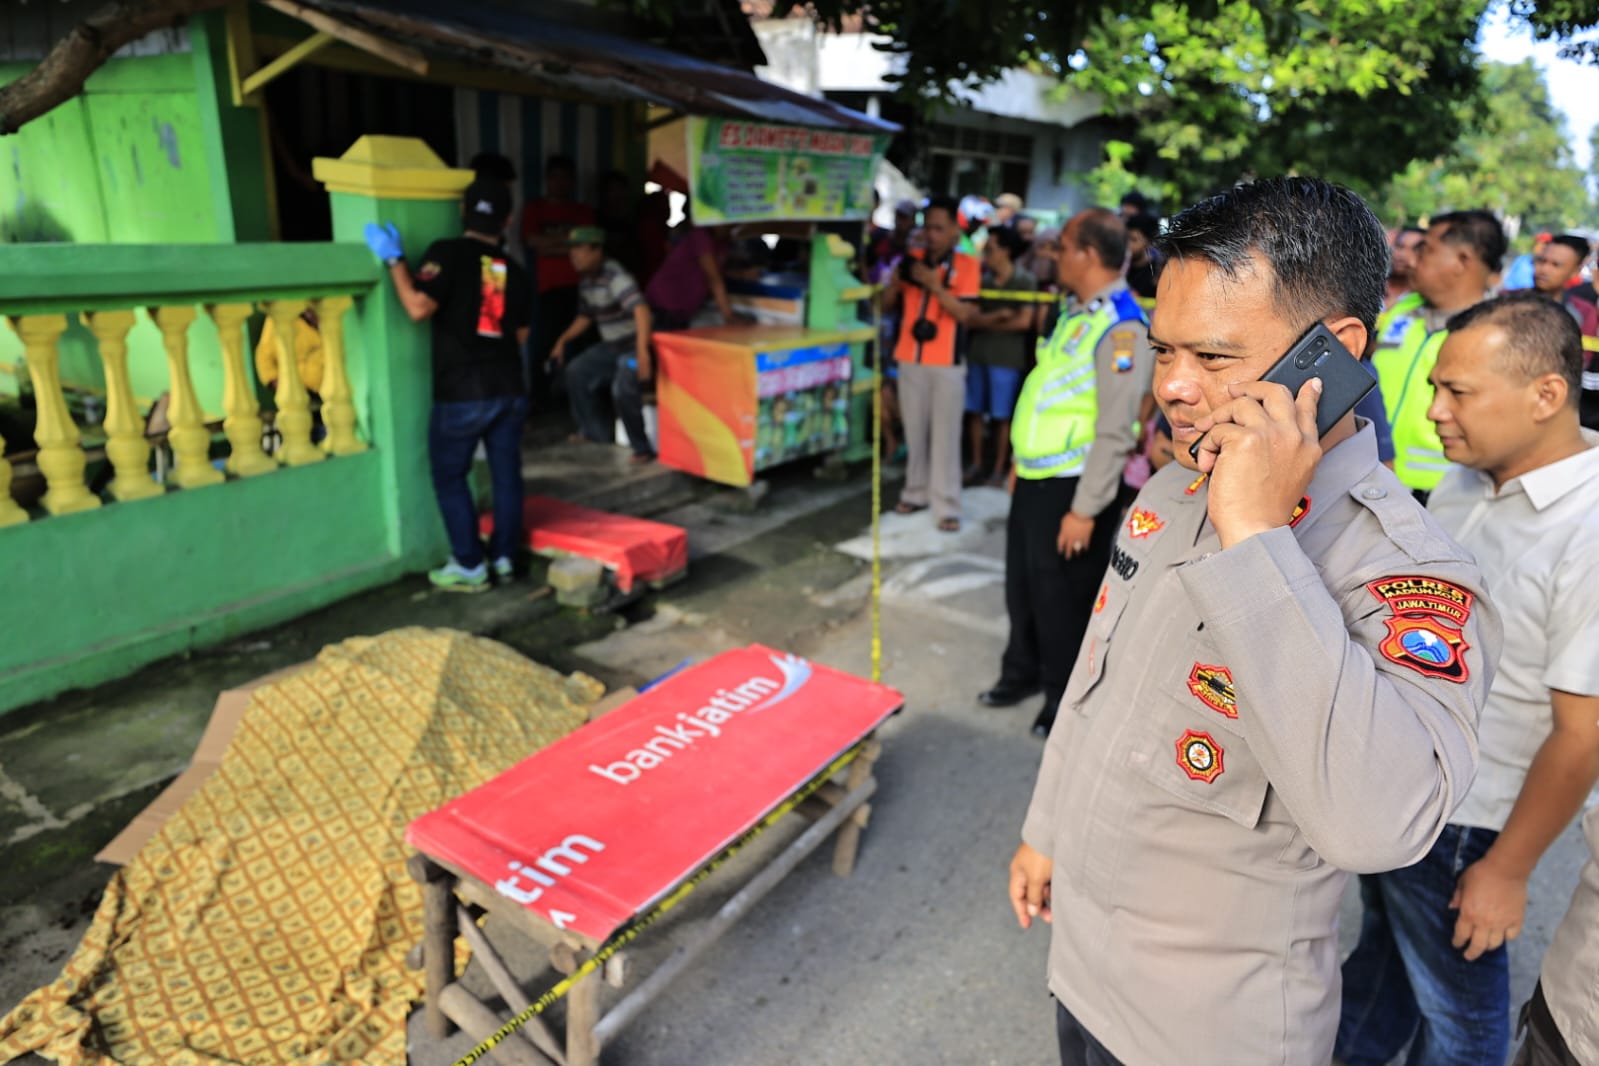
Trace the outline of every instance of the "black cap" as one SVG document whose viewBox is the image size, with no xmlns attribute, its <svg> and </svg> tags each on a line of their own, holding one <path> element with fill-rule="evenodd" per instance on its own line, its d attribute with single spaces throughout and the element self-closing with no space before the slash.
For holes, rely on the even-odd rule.
<svg viewBox="0 0 1599 1066">
<path fill-rule="evenodd" d="M 463 195 L 465 225 L 467 229 L 491 235 L 499 235 L 511 213 L 511 192 L 503 182 L 479 178 L 468 185 Z"/>
</svg>

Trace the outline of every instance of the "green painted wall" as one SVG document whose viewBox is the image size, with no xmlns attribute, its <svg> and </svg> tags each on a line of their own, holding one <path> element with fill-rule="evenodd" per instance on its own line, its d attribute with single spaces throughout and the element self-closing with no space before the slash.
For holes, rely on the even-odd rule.
<svg viewBox="0 0 1599 1066">
<path fill-rule="evenodd" d="M 362 436 L 374 446 L 367 453 L 131 503 L 108 503 L 98 510 L 57 517 L 37 515 L 27 524 L 0 529 L 0 548 L 12 562 L 0 606 L 0 630 L 12 636 L 0 649 L 0 713 L 62 691 L 114 678 L 149 662 L 300 615 L 355 592 L 440 563 L 447 551 L 427 473 L 426 430 L 431 394 L 427 329 L 408 320 L 368 249 L 354 243 L 218 245 L 198 256 L 193 246 L 0 245 L 0 275 L 10 279 L 0 303 L 0 315 L 352 293 L 357 301 L 346 321 L 347 350 Z M 455 203 L 378 201 L 340 194 L 341 236 L 373 217 L 397 220 L 416 249 L 458 227 Z M 97 376 L 92 349 L 63 346 L 63 364 Z M 130 351 L 135 373 L 164 380 L 165 364 Z"/>
<path fill-rule="evenodd" d="M 84 92 L 0 143 L 0 242 L 133 243 L 215 242 L 233 240 L 232 220 L 215 198 L 193 56 L 186 54 L 113 60 L 88 80 Z M 0 64 L 0 81 L 9 81 L 28 70 L 30 64 Z"/>
</svg>

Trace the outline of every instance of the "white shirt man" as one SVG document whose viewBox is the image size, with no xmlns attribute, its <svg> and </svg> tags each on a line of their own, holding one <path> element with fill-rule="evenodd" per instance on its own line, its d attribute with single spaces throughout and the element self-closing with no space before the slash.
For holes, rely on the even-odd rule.
<svg viewBox="0 0 1599 1066">
<path fill-rule="evenodd" d="M 1599 435 L 1580 428 L 1577 405 L 1582 354 L 1580 332 L 1560 306 L 1525 292 L 1493 299 L 1455 316 L 1430 378 L 1437 392 L 1429 410 L 1447 458 L 1457 464 L 1434 489 L 1427 507 L 1445 531 L 1474 554 L 1505 627 L 1503 650 L 1479 724 L 1479 770 L 1445 832 L 1453 848 L 1414 867 L 1361 879 L 1366 915 L 1360 943 L 1344 968 L 1345 991 L 1337 1054 L 1351 1066 L 1388 1060 L 1415 1031 L 1423 1063 L 1503 1064 L 1509 1048 L 1508 940 L 1518 936 L 1524 919 L 1528 878 L 1541 855 L 1578 813 L 1599 775 L 1599 601 L 1591 576 L 1599 570 Z"/>
</svg>

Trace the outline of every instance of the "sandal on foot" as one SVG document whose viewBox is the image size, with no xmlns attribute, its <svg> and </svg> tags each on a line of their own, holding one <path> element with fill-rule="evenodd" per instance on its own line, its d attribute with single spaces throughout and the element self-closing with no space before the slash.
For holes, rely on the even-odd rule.
<svg viewBox="0 0 1599 1066">
<path fill-rule="evenodd" d="M 937 524 L 937 528 L 940 532 L 951 533 L 958 533 L 961 528 L 961 522 L 959 518 L 950 517 L 939 520 Z"/>
<path fill-rule="evenodd" d="M 908 515 L 917 513 L 927 510 L 928 505 L 924 504 L 920 505 L 913 504 L 905 501 L 899 501 L 893 508 L 894 513 L 902 515 Z"/>
</svg>

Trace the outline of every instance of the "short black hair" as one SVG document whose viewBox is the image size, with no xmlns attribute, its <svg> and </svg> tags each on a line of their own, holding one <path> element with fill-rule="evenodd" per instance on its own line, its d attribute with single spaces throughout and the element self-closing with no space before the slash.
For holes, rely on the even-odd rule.
<svg viewBox="0 0 1599 1066">
<path fill-rule="evenodd" d="M 988 241 L 996 244 L 1007 252 L 1014 261 L 1023 255 L 1031 243 L 1013 228 L 1008 226 L 1000 226 L 989 229 Z"/>
<path fill-rule="evenodd" d="M 950 219 L 958 223 L 959 211 L 959 201 L 953 197 L 945 196 L 932 196 L 924 203 L 922 209 L 924 221 L 928 212 L 935 210 L 941 210 L 947 213 Z"/>
<path fill-rule="evenodd" d="M 1079 244 L 1094 251 L 1103 266 L 1116 270 L 1120 270 L 1127 257 L 1127 228 L 1123 219 L 1116 213 L 1102 207 L 1090 207 L 1079 213 L 1076 239 Z"/>
<path fill-rule="evenodd" d="M 1280 315 L 1301 327 L 1339 315 L 1356 316 L 1371 334 L 1383 305 L 1390 255 L 1383 228 L 1367 204 L 1350 189 L 1315 177 L 1283 176 L 1240 184 L 1196 204 L 1176 215 L 1155 243 L 1164 263 L 1191 258 L 1207 261 L 1230 279 L 1246 271 L 1257 256 L 1271 268 L 1273 302 Z"/>
<path fill-rule="evenodd" d="M 1395 230 L 1395 238 L 1407 234 L 1416 234 L 1424 237 L 1426 231 L 1421 227 L 1413 225 L 1402 225 Z"/>
<path fill-rule="evenodd" d="M 575 176 L 577 169 L 575 160 L 570 156 L 565 154 L 555 153 L 547 157 L 545 169 L 546 175 L 558 171 L 563 171 L 569 175 Z"/>
<path fill-rule="evenodd" d="M 1440 214 L 1431 218 L 1431 226 L 1447 226 L 1443 240 L 1470 247 L 1491 273 L 1500 271 L 1507 245 L 1503 227 L 1495 215 L 1485 209 L 1469 209 Z"/>
<path fill-rule="evenodd" d="M 1119 203 L 1124 206 L 1134 206 L 1139 214 L 1147 213 L 1151 205 L 1149 199 L 1136 189 L 1122 196 Z"/>
<path fill-rule="evenodd" d="M 1131 217 L 1125 220 L 1125 225 L 1128 230 L 1138 232 L 1145 236 L 1148 240 L 1153 241 L 1159 234 L 1159 220 L 1153 215 L 1146 212 Z"/>
<path fill-rule="evenodd" d="M 517 172 L 513 163 L 505 155 L 489 152 L 480 152 L 470 159 L 469 167 L 474 171 L 477 178 L 501 181 L 509 186 L 517 181 Z"/>
<path fill-rule="evenodd" d="M 1567 233 L 1563 233 L 1552 238 L 1549 243 L 1561 245 L 1571 249 L 1577 254 L 1579 263 L 1584 262 L 1592 252 L 1592 246 L 1587 240 L 1579 235 Z"/>
<path fill-rule="evenodd" d="M 1584 357 L 1581 332 L 1574 318 L 1564 305 L 1533 290 L 1518 290 L 1479 303 L 1453 316 L 1445 326 L 1452 335 L 1476 327 L 1496 326 L 1501 330 L 1505 343 L 1502 349 L 1505 367 L 1529 382 L 1546 374 L 1558 374 L 1567 382 L 1567 406 L 1575 408 L 1579 405 Z"/>
</svg>

